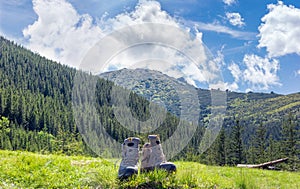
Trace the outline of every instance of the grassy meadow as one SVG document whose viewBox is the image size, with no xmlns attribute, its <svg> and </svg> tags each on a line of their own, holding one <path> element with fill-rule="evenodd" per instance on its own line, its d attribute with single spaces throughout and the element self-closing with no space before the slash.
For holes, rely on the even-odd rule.
<svg viewBox="0 0 300 189">
<path fill-rule="evenodd" d="M 230 167 L 209 166 L 191 162 L 174 162 L 179 170 L 174 174 L 168 174 L 162 171 L 156 171 L 145 174 L 140 174 L 126 181 L 119 182 L 117 178 L 118 165 L 120 162 L 115 163 L 98 158 L 85 157 L 79 156 L 47 155 L 18 151 L 6 151 L 0 150 L 0 188 L 261 188 L 265 189 L 272 188 L 289 189 L 296 188 L 300 188 L 300 172 L 275 171 Z"/>
</svg>

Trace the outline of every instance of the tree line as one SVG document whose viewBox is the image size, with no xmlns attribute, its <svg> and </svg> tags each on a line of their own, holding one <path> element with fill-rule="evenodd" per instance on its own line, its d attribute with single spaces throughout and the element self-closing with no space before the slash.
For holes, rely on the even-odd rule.
<svg viewBox="0 0 300 189">
<path fill-rule="evenodd" d="M 225 165 L 234 166 L 238 164 L 258 164 L 270 161 L 287 157 L 289 158 L 288 163 L 278 165 L 278 168 L 290 170 L 299 170 L 300 161 L 299 152 L 299 131 L 296 126 L 299 125 L 299 121 L 295 115 L 290 113 L 281 119 L 281 128 L 279 140 L 275 139 L 271 133 L 269 137 L 267 134 L 267 126 L 262 122 L 255 126 L 254 134 L 248 142 L 248 145 L 242 137 L 244 130 L 238 118 L 235 119 L 235 124 L 230 132 L 226 132 L 223 127 L 216 140 L 209 150 L 198 156 L 193 156 L 194 160 L 207 164 L 224 166 Z"/>
</svg>

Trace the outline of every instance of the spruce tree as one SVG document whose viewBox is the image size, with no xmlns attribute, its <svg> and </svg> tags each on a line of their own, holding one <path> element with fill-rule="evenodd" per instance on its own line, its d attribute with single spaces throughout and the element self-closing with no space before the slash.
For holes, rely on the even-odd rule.
<svg viewBox="0 0 300 189">
<path fill-rule="evenodd" d="M 256 155 L 258 163 L 262 163 L 266 161 L 266 151 L 265 153 L 266 147 L 266 129 L 262 122 L 261 122 L 257 128 L 256 131 L 255 137 Z"/>
<path fill-rule="evenodd" d="M 226 164 L 226 146 L 225 141 L 226 143 L 226 137 L 224 128 L 222 128 L 217 139 L 217 154 L 216 161 L 218 165 L 222 166 Z"/>
<path fill-rule="evenodd" d="M 300 122 L 295 121 L 293 116 L 292 113 L 290 113 L 284 118 L 282 128 L 282 144 L 283 142 L 282 154 L 283 154 L 287 157 L 289 157 L 289 164 L 288 169 L 292 170 L 296 170 L 299 165 L 298 166 L 299 160 L 299 153 L 298 155 L 299 149 L 297 149 L 297 141 L 299 141 L 299 132 L 296 128 L 296 124 Z"/>
<path fill-rule="evenodd" d="M 229 158 L 229 164 L 231 165 L 235 165 L 243 162 L 244 158 L 244 152 L 242 138 L 242 128 L 239 120 L 236 120 L 236 122 L 234 126 L 231 134 Z"/>
</svg>

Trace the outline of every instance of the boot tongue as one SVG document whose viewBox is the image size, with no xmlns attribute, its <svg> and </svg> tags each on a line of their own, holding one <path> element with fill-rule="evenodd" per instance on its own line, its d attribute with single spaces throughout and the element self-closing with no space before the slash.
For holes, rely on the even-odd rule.
<svg viewBox="0 0 300 189">
<path fill-rule="evenodd" d="M 151 147 L 153 147 L 157 145 L 156 141 L 150 141 Z"/>
<path fill-rule="evenodd" d="M 153 147 L 159 144 L 160 142 L 160 141 L 157 135 L 149 135 L 148 138 L 152 147 Z"/>
</svg>

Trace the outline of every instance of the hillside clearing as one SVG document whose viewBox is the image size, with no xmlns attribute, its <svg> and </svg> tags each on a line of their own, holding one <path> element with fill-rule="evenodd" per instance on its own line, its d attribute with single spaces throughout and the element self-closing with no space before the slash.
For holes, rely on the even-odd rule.
<svg viewBox="0 0 300 189">
<path fill-rule="evenodd" d="M 300 188 L 300 172 L 296 173 L 281 171 L 270 171 L 254 169 L 227 167 L 208 166 L 192 162 L 175 162 L 178 168 L 177 174 L 168 175 L 164 172 L 158 171 L 147 174 L 141 174 L 126 182 L 120 182 L 116 179 L 118 168 L 114 163 L 98 158 L 94 158 L 78 156 L 46 155 L 42 155 L 33 153 L 17 151 L 0 151 L 0 188 L 97 188 L 95 187 L 104 188 L 177 188 Z"/>
</svg>

